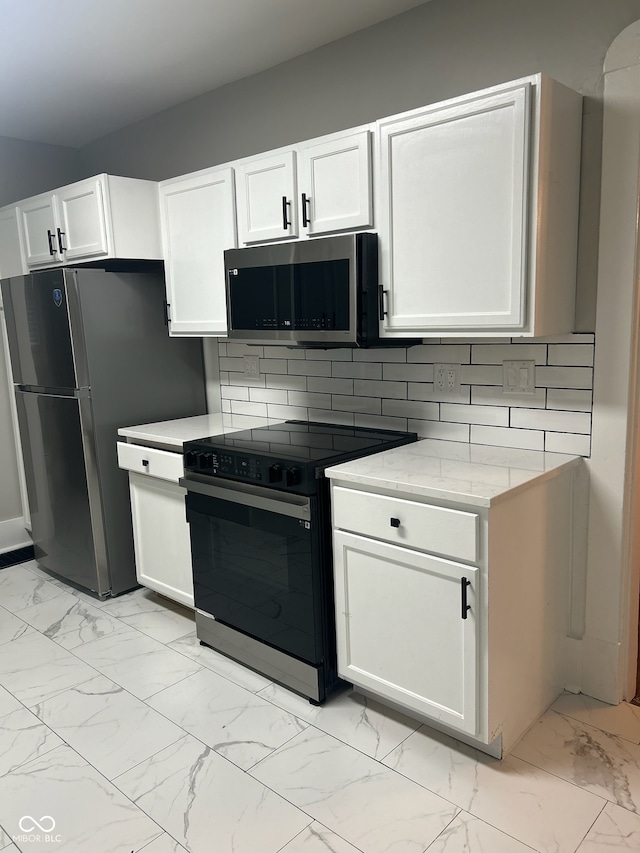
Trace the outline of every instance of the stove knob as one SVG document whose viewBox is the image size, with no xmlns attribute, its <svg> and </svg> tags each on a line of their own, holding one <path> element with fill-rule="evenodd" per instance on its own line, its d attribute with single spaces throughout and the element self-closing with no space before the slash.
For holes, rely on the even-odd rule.
<svg viewBox="0 0 640 853">
<path fill-rule="evenodd" d="M 301 474 L 298 468 L 292 467 L 285 469 L 285 483 L 287 487 L 291 487 L 296 485 L 300 483 L 301 479 Z"/>
<path fill-rule="evenodd" d="M 199 456 L 198 465 L 200 469 L 207 469 L 212 467 L 212 455 L 209 453 L 200 453 Z"/>
<path fill-rule="evenodd" d="M 269 483 L 274 483 L 282 481 L 283 470 L 281 464 L 274 464 L 268 467 L 268 479 Z"/>
<path fill-rule="evenodd" d="M 198 461 L 198 453 L 194 451 L 188 451 L 185 455 L 185 466 L 188 468 L 197 467 Z"/>
</svg>

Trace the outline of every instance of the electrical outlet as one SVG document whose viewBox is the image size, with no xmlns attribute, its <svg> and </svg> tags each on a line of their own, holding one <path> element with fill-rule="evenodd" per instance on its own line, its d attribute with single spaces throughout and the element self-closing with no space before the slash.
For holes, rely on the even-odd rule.
<svg viewBox="0 0 640 853">
<path fill-rule="evenodd" d="M 458 364 L 434 364 L 434 391 L 448 399 L 460 396 L 460 376 L 461 366 Z"/>
<path fill-rule="evenodd" d="M 244 377 L 250 379 L 256 379 L 260 378 L 259 357 L 256 355 L 243 356 L 244 372 Z"/>
</svg>

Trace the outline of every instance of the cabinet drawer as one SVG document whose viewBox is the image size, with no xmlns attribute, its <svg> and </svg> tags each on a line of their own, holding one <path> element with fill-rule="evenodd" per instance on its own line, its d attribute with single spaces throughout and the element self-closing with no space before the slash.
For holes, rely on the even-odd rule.
<svg viewBox="0 0 640 853">
<path fill-rule="evenodd" d="M 177 483 L 184 473 L 183 458 L 181 453 L 161 450 L 118 441 L 117 446 L 119 467 L 130 471 L 134 471 Z"/>
<path fill-rule="evenodd" d="M 334 527 L 404 546 L 472 562 L 478 562 L 478 514 L 338 487 L 332 487 L 332 499 Z"/>
</svg>

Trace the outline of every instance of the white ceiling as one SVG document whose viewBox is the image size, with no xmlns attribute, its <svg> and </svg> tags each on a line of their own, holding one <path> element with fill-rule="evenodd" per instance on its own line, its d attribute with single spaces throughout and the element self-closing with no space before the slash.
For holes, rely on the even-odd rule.
<svg viewBox="0 0 640 853">
<path fill-rule="evenodd" d="M 0 136 L 78 147 L 122 127 L 222 85 L 266 69 L 421 4 L 426 0 L 0 0 Z"/>
</svg>

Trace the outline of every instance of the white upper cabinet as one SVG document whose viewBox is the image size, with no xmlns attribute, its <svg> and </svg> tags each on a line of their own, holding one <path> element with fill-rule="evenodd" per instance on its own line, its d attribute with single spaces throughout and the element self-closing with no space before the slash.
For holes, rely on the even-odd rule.
<svg viewBox="0 0 640 853">
<path fill-rule="evenodd" d="M 227 329 L 223 251 L 237 246 L 234 186 L 234 174 L 231 168 L 204 171 L 160 183 L 159 188 L 161 226 L 167 293 L 170 335 L 226 335 Z"/>
<path fill-rule="evenodd" d="M 24 240 L 25 264 L 31 269 L 104 258 L 139 259 L 152 260 L 162 258 L 157 199 L 157 186 L 155 182 L 104 175 L 100 175 L 18 203 L 17 207 Z"/>
<path fill-rule="evenodd" d="M 341 230 L 353 230 L 373 226 L 373 218 L 370 140 L 369 129 L 319 140 L 312 140 L 298 145 L 298 163 L 301 223 L 303 233 L 314 235 Z"/>
<path fill-rule="evenodd" d="M 385 299 L 383 334 L 389 336 L 472 335 L 544 335 L 566 333 L 572 330 L 575 283 L 580 153 L 581 96 L 540 75 L 377 122 L 380 251 L 380 273 Z"/>
<path fill-rule="evenodd" d="M 238 223 L 238 239 L 242 245 L 372 227 L 373 219 L 370 129 L 356 129 L 300 143 L 291 149 L 272 152 L 258 158 L 239 162 L 236 166 L 236 184 Z"/>
<path fill-rule="evenodd" d="M 236 168 L 236 184 L 238 227 L 238 238 L 241 243 L 246 244 L 296 237 L 298 233 L 295 152 L 286 151 L 281 153 L 239 163 Z"/>
<path fill-rule="evenodd" d="M 16 206 L 13 205 L 0 210 L 0 279 L 24 274 L 25 270 L 22 251 L 22 243 Z"/>
<path fill-rule="evenodd" d="M 109 250 L 105 217 L 105 208 L 102 182 L 96 178 L 76 183 L 58 190 L 55 195 L 60 223 L 58 227 L 59 249 L 66 261 L 95 256 L 105 256 Z"/>
<path fill-rule="evenodd" d="M 19 215 L 24 237 L 25 262 L 28 267 L 40 267 L 54 265 L 61 263 L 61 255 L 57 239 L 56 220 L 53 194 L 45 194 L 21 202 L 18 206 Z"/>
</svg>

